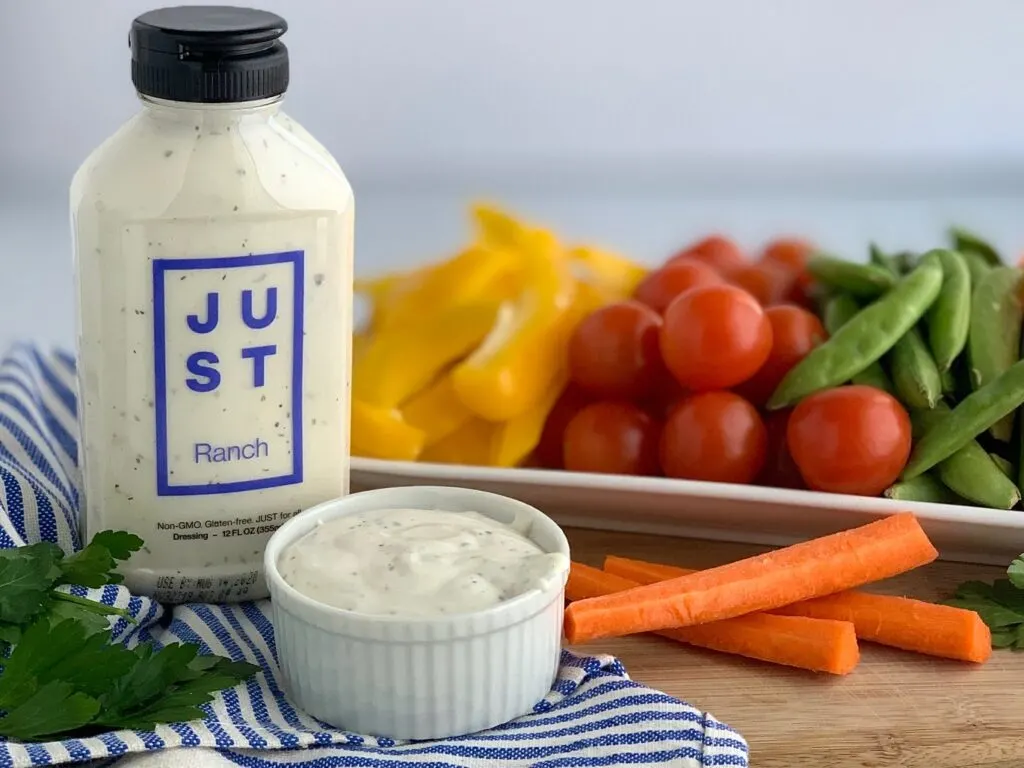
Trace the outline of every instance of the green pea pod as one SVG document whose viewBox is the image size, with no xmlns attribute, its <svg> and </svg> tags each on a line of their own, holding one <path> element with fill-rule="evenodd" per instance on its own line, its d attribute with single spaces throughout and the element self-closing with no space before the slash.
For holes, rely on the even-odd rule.
<svg viewBox="0 0 1024 768">
<path fill-rule="evenodd" d="M 963 253 L 969 252 L 977 254 L 987 263 L 992 266 L 1002 265 L 1003 261 L 993 246 L 976 234 L 966 229 L 959 227 L 951 227 L 950 234 L 954 249 Z"/>
<path fill-rule="evenodd" d="M 1024 487 L 1024 410 L 1018 411 L 1018 442 L 1019 452 L 1017 458 L 1017 473 L 1016 480 L 1019 487 Z"/>
<path fill-rule="evenodd" d="M 972 286 L 976 286 L 982 279 L 993 267 L 986 261 L 982 255 L 974 251 L 962 251 L 961 253 L 968 268 L 970 275 Z"/>
<path fill-rule="evenodd" d="M 908 251 L 904 251 L 894 255 L 893 258 L 897 266 L 900 275 L 906 275 L 916 267 L 919 260 L 918 254 Z"/>
<path fill-rule="evenodd" d="M 1024 403 L 1024 361 L 1018 361 L 994 380 L 968 395 L 951 412 L 942 414 L 940 419 L 924 433 L 913 449 L 909 460 L 901 476 L 905 480 L 915 477 L 927 471 L 950 456 L 1007 415 L 1012 413 Z"/>
<path fill-rule="evenodd" d="M 950 401 L 954 403 L 959 402 L 971 393 L 973 389 L 970 379 L 969 366 L 966 353 L 957 357 L 949 371 L 943 372 L 944 382 L 944 391 Z"/>
<path fill-rule="evenodd" d="M 900 501 L 914 501 L 951 504 L 962 504 L 963 500 L 930 474 L 924 474 L 907 481 L 897 482 L 884 491 L 884 497 Z"/>
<path fill-rule="evenodd" d="M 898 398 L 910 409 L 930 409 L 935 407 L 942 395 L 943 388 L 940 373 L 931 354 L 916 328 L 912 328 L 901 338 L 897 341 L 888 357 L 889 367 Z"/>
<path fill-rule="evenodd" d="M 1015 482 L 1015 472 L 1013 464 L 1008 460 L 998 454 L 992 453 L 990 451 L 989 456 L 993 462 L 1005 476 Z"/>
<path fill-rule="evenodd" d="M 956 398 L 958 391 L 958 383 L 954 372 L 951 368 L 947 370 L 940 370 L 940 374 L 942 385 L 942 391 L 946 396 Z"/>
<path fill-rule="evenodd" d="M 882 268 L 889 272 L 895 276 L 901 275 L 901 269 L 897 259 L 884 253 L 874 242 L 869 245 L 869 259 L 870 263 Z"/>
<path fill-rule="evenodd" d="M 942 249 L 932 251 L 942 264 L 944 276 L 942 289 L 926 317 L 929 344 L 936 364 L 940 371 L 948 371 L 956 358 L 963 350 L 967 342 L 971 316 L 971 276 L 966 261 L 958 252 Z"/>
<path fill-rule="evenodd" d="M 1021 328 L 1024 321 L 1024 306 L 1021 299 L 1024 288 L 1024 271 L 1009 267 L 998 267 L 990 270 L 973 289 L 968 350 L 972 383 L 976 389 L 983 387 L 997 378 L 1020 358 Z M 1009 442 L 1012 436 L 1013 418 L 1004 418 L 992 426 L 991 433 L 998 441 Z"/>
<path fill-rule="evenodd" d="M 847 294 L 836 294 L 826 304 L 823 311 L 823 323 L 830 336 L 835 334 L 839 329 L 860 312 L 860 307 L 854 299 Z M 851 381 L 855 384 L 874 387 L 890 393 L 894 391 L 892 384 L 880 363 L 876 361 L 851 377 Z"/>
<path fill-rule="evenodd" d="M 789 371 L 768 402 L 768 409 L 778 409 L 793 405 L 805 397 L 818 391 L 843 384 L 881 358 L 919 321 L 938 295 L 942 282 L 942 269 L 938 259 L 923 259 L 917 268 L 883 296 L 859 312 L 824 343 L 814 349 Z"/>
<path fill-rule="evenodd" d="M 818 255 L 809 260 L 807 270 L 815 280 L 838 291 L 844 291 L 856 297 L 870 299 L 878 297 L 894 286 L 897 280 L 896 276 L 885 268 L 872 264 L 862 264 L 822 255 Z"/>
<path fill-rule="evenodd" d="M 976 440 L 972 439 L 946 459 L 938 463 L 933 472 L 944 485 L 958 495 L 972 503 L 992 508 L 1011 509 L 1020 499 L 1020 492 L 1013 481 L 1007 477 Z M 944 403 L 939 405 L 933 410 L 912 413 L 912 423 L 915 436 L 924 435 L 951 413 Z"/>
</svg>

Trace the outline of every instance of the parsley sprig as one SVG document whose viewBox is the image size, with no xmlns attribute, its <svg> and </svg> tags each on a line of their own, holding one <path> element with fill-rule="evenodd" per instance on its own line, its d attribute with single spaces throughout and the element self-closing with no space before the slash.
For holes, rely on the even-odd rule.
<svg viewBox="0 0 1024 768">
<path fill-rule="evenodd" d="M 196 644 L 170 644 L 158 650 L 152 643 L 139 643 L 133 650 L 111 642 L 111 615 L 134 621 L 126 611 L 76 596 L 57 588 L 72 584 L 95 588 L 122 582 L 116 566 L 141 548 L 143 541 L 130 533 L 103 531 L 78 553 L 66 557 L 60 548 L 47 542 L 0 551 L 0 641 L 9 651 L 0 674 L 0 736 L 25 742 L 64 737 L 105 729 L 149 729 L 159 723 L 185 721 L 204 717 L 201 705 L 210 701 L 214 692 L 233 686 L 253 675 L 259 667 L 213 655 L 201 655 Z"/>
<path fill-rule="evenodd" d="M 990 584 L 979 581 L 968 581 L 958 587 L 953 598 L 948 604 L 977 612 L 992 632 L 992 643 L 994 648 L 1011 648 L 1015 650 L 1024 650 L 1024 554 L 1012 561 L 1007 570 L 1007 578 L 997 580 Z"/>
</svg>

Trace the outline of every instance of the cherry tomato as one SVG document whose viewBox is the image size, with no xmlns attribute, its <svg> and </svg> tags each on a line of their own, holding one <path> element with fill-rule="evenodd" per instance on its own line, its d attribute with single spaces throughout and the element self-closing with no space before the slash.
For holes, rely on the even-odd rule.
<svg viewBox="0 0 1024 768">
<path fill-rule="evenodd" d="M 815 347 L 822 343 L 827 337 L 824 327 L 816 316 L 802 308 L 792 305 L 777 305 L 764 311 L 772 329 L 772 347 L 768 358 L 754 376 L 737 387 L 737 392 L 759 407 L 765 404 L 778 385 L 793 366 L 801 360 Z"/>
<path fill-rule="evenodd" d="M 667 371 L 656 390 L 647 397 L 642 399 L 638 404 L 655 418 L 660 421 L 664 419 L 675 405 L 685 397 L 686 392 L 672 376 Z"/>
<path fill-rule="evenodd" d="M 907 412 L 897 400 L 882 390 L 864 386 L 842 386 L 817 393 L 801 401 L 792 412 L 787 430 L 787 441 L 794 460 L 808 486 L 815 490 L 862 495 L 878 495 L 896 480 L 907 461 L 911 450 L 911 425 Z"/>
<path fill-rule="evenodd" d="M 787 440 L 787 430 L 791 409 L 787 409 L 769 413 L 764 421 L 767 435 L 767 446 L 765 464 L 757 480 L 759 484 L 780 488 L 802 489 L 807 488 L 789 450 Z"/>
<path fill-rule="evenodd" d="M 629 403 L 614 401 L 600 401 L 586 406 L 573 417 L 565 430 L 564 443 L 564 467 L 570 471 L 634 475 L 658 475 L 658 443 L 661 425 L 642 409 Z"/>
<path fill-rule="evenodd" d="M 773 262 L 781 265 L 796 273 L 803 272 L 810 256 L 814 251 L 814 246 L 806 240 L 790 237 L 782 237 L 769 242 L 763 250 L 761 258 L 762 262 Z"/>
<path fill-rule="evenodd" d="M 713 235 L 697 242 L 683 249 L 670 259 L 670 263 L 682 258 L 690 258 L 704 263 L 725 274 L 747 262 L 742 251 L 736 243 L 720 235 Z"/>
<path fill-rule="evenodd" d="M 576 386 L 569 384 L 555 403 L 548 415 L 538 444 L 533 453 L 535 463 L 541 467 L 551 469 L 560 469 L 564 467 L 563 448 L 565 430 L 570 420 L 586 405 L 590 402 L 590 398 Z"/>
<path fill-rule="evenodd" d="M 571 379 L 581 388 L 596 397 L 631 399 L 642 397 L 654 391 L 665 373 L 659 349 L 659 334 L 663 320 L 654 310 L 636 301 L 627 301 L 602 307 L 583 319 L 575 329 L 568 346 L 568 360 Z"/>
<path fill-rule="evenodd" d="M 675 299 L 666 310 L 660 337 L 660 347 L 666 366 L 684 388 L 698 391 L 733 387 L 753 376 L 768 358 L 772 345 L 771 325 L 759 303 L 748 293 L 734 286 L 719 285 L 690 289 Z"/>
<path fill-rule="evenodd" d="M 673 409 L 664 426 L 660 444 L 660 458 L 663 471 L 669 477 L 729 483 L 750 483 L 757 477 L 765 462 L 767 439 L 766 429 L 756 409 L 739 395 L 725 391 L 715 391 L 695 395 L 685 399 Z"/>
<path fill-rule="evenodd" d="M 809 272 L 803 272 L 798 275 L 787 297 L 787 302 L 804 308 L 814 313 L 816 307 L 814 295 L 815 287 L 815 283 Z"/>
<path fill-rule="evenodd" d="M 745 290 L 755 297 L 764 307 L 770 306 L 783 302 L 789 294 L 796 279 L 795 274 L 785 267 L 773 262 L 766 262 L 755 265 L 745 265 L 737 268 L 728 273 L 727 278 L 729 282 Z"/>
<path fill-rule="evenodd" d="M 716 270 L 704 263 L 685 257 L 648 274 L 640 283 L 635 290 L 633 298 L 649 307 L 661 314 L 676 296 L 693 287 L 705 285 L 722 284 L 723 279 Z"/>
</svg>

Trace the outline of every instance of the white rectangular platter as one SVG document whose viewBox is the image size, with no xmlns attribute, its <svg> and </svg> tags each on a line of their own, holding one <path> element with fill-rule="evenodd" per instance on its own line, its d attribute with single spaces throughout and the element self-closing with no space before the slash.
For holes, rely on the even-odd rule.
<svg viewBox="0 0 1024 768">
<path fill-rule="evenodd" d="M 867 523 L 898 511 L 914 511 L 944 560 L 1005 565 L 1024 550 L 1024 512 L 951 505 L 892 501 L 888 499 L 659 478 L 617 476 L 528 469 L 506 469 L 387 461 L 353 458 L 351 474 L 353 491 L 404 485 L 456 485 L 491 491 L 529 502 L 554 518 L 559 525 L 772 545 L 783 545 Z"/>
</svg>

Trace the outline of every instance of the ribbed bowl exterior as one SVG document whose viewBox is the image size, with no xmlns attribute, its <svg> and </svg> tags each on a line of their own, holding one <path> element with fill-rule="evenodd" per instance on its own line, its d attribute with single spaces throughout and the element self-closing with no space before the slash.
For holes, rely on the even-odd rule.
<svg viewBox="0 0 1024 768">
<path fill-rule="evenodd" d="M 280 529 L 267 547 L 266 569 L 272 600 L 277 653 L 288 695 L 301 709 L 338 728 L 397 739 L 438 739 L 483 730 L 525 714 L 549 692 L 557 671 L 562 637 L 565 573 L 545 590 L 532 592 L 484 611 L 429 620 L 406 620 L 341 611 L 309 600 L 283 582 L 275 565 L 282 549 L 324 520 L 355 512 L 398 507 L 476 511 L 504 522 L 527 519 L 531 521 L 529 536 L 545 550 L 570 555 L 563 534 L 551 520 L 532 507 L 498 495 L 462 488 L 408 487 L 358 493 L 302 513 Z"/>
</svg>

